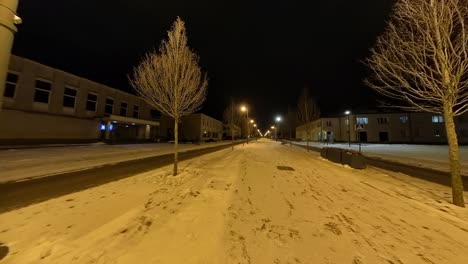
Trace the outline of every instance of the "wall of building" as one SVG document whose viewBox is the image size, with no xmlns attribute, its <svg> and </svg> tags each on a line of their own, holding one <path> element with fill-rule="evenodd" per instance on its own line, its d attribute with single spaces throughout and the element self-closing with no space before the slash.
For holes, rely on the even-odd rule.
<svg viewBox="0 0 468 264">
<path fill-rule="evenodd" d="M 100 123 L 98 120 L 91 120 L 67 117 L 31 112 L 27 112 L 4 109 L 0 114 L 0 119 L 3 125 L 0 129 L 0 144 L 19 144 L 42 143 L 57 143 L 80 142 L 96 142 L 101 138 Z M 3 120 L 8 121 L 8 123 L 3 122 Z"/>
<path fill-rule="evenodd" d="M 9 125 L 0 127 L 0 140 L 4 142 L 34 141 L 39 142 L 42 138 L 44 142 L 54 141 L 96 141 L 102 139 L 102 134 L 99 128 L 104 119 L 112 115 L 121 116 L 133 119 L 131 123 L 145 124 L 144 120 L 156 120 L 150 115 L 151 107 L 139 97 L 109 87 L 38 63 L 21 57 L 11 56 L 10 62 L 9 73 L 17 76 L 13 97 L 4 95 L 3 112 L 0 116 L 0 122 Z M 37 87 L 37 81 L 42 81 L 50 84 L 50 92 L 43 98 L 48 98 L 46 103 L 35 100 L 38 91 Z M 65 106 L 66 88 L 76 91 L 74 98 L 74 106 Z M 88 94 L 97 95 L 96 106 L 92 111 L 87 110 Z M 142 136 L 144 140 L 147 135 L 156 135 L 156 130 L 148 133 L 135 133 L 136 137 Z M 107 107 L 110 111 L 106 111 L 106 101 L 109 97 L 113 101 L 112 107 Z M 121 112 L 122 102 L 127 104 L 125 113 Z M 147 122 L 153 125 L 149 129 L 156 129 L 155 122 Z"/>
<path fill-rule="evenodd" d="M 199 114 L 193 114 L 183 117 L 180 126 L 179 134 L 181 139 L 193 141 L 220 140 L 222 140 L 223 128 L 222 122 L 206 115 L 198 113 Z"/>
<path fill-rule="evenodd" d="M 328 141 L 345 142 L 349 141 L 354 142 L 387 143 L 416 143 L 445 144 L 447 141 L 443 118 L 436 114 L 428 113 L 373 113 L 365 114 L 353 114 L 349 115 L 349 127 L 348 124 L 348 116 L 344 116 L 332 118 L 324 118 L 311 122 L 310 126 L 302 125 L 296 128 L 296 138 L 303 140 L 319 141 L 328 139 Z M 456 118 L 456 125 L 458 134 L 459 142 L 463 144 L 468 144 L 468 112 L 463 115 Z M 357 129 L 357 123 L 362 124 L 362 128 Z M 310 137 L 307 136 L 307 128 L 310 132 Z"/>
</svg>

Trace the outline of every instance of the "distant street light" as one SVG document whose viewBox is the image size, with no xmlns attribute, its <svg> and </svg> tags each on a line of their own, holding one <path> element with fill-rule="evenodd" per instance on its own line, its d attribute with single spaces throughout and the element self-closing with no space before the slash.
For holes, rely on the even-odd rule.
<svg viewBox="0 0 468 264">
<path fill-rule="evenodd" d="M 348 141 L 349 147 L 351 146 L 350 141 L 350 121 L 349 116 L 351 113 L 351 111 L 347 110 L 345 111 L 345 115 L 347 115 L 348 131 Z"/>
<path fill-rule="evenodd" d="M 276 119 L 276 125 L 277 129 L 275 130 L 276 136 L 276 140 L 278 140 L 278 131 L 280 128 L 280 124 L 278 123 L 280 123 L 282 119 L 281 116 L 277 116 Z"/>
<path fill-rule="evenodd" d="M 249 120 L 248 113 L 248 108 L 245 106 L 241 106 L 241 110 L 242 112 L 246 112 L 247 129 L 247 144 L 249 144 L 249 128 L 250 128 L 248 120 Z"/>
</svg>

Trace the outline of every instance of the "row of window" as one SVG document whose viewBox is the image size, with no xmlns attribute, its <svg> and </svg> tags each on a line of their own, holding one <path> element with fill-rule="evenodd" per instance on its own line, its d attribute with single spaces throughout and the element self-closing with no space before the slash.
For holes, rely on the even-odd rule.
<svg viewBox="0 0 468 264">
<path fill-rule="evenodd" d="M 366 117 L 357 117 L 356 120 L 356 124 L 364 125 L 369 123 L 369 119 Z M 443 116 L 432 116 L 432 123 L 443 123 L 444 121 Z M 388 117 L 378 117 L 377 119 L 377 123 L 380 124 L 388 124 L 389 120 Z M 400 116 L 400 118 L 399 119 L 401 124 L 405 124 L 408 123 L 409 118 L 407 117 L 409 116 Z M 346 119 L 345 123 L 347 121 Z"/>
<path fill-rule="evenodd" d="M 37 79 L 35 85 L 34 102 L 49 104 L 52 87 L 51 82 Z M 18 81 L 18 75 L 14 73 L 8 73 L 4 94 L 5 97 L 14 98 Z M 64 87 L 63 106 L 69 108 L 75 108 L 76 104 L 77 90 L 71 87 Z M 86 109 L 87 111 L 96 112 L 97 110 L 98 95 L 90 92 L 87 94 Z M 107 97 L 105 103 L 105 114 L 113 114 L 114 110 L 114 99 Z M 121 102 L 120 107 L 120 116 L 127 116 L 128 104 L 125 102 Z M 139 117 L 139 106 L 133 105 L 132 117 L 137 118 Z M 156 116 L 160 117 L 160 113 L 151 112 L 152 117 Z"/>
</svg>

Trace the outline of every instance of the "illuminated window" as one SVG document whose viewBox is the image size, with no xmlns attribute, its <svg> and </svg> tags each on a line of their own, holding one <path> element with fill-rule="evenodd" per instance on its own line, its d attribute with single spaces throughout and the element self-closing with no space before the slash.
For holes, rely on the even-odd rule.
<svg viewBox="0 0 468 264">
<path fill-rule="evenodd" d="M 400 123 L 402 124 L 406 124 L 408 121 L 408 116 L 400 116 Z"/>
<path fill-rule="evenodd" d="M 434 132 L 434 136 L 437 137 L 441 137 L 441 134 L 440 130 L 435 130 Z"/>
<path fill-rule="evenodd" d="M 441 115 L 437 116 L 432 116 L 432 123 L 443 123 L 444 121 L 443 116 L 439 116 Z"/>
<path fill-rule="evenodd" d="M 368 118 L 366 117 L 357 117 L 356 119 L 356 123 L 359 124 L 368 124 Z"/>
<path fill-rule="evenodd" d="M 87 97 L 86 110 L 89 111 L 96 112 L 97 108 L 97 101 L 98 97 L 97 95 L 92 93 L 88 93 Z"/>
<path fill-rule="evenodd" d="M 18 74 L 12 73 L 8 73 L 7 76 L 6 82 L 5 84 L 4 97 L 14 98 L 18 81 Z"/>
<path fill-rule="evenodd" d="M 106 98 L 105 107 L 105 113 L 108 114 L 113 114 L 113 112 L 114 100 L 111 98 Z"/>
<path fill-rule="evenodd" d="M 36 102 L 48 104 L 50 99 L 51 89 L 51 83 L 47 81 L 40 80 L 36 80 L 35 87 L 34 103 L 35 102 Z"/>
<path fill-rule="evenodd" d="M 73 108 L 75 108 L 77 90 L 72 88 L 67 87 L 66 86 L 64 90 L 63 105 L 64 107 Z"/>
</svg>

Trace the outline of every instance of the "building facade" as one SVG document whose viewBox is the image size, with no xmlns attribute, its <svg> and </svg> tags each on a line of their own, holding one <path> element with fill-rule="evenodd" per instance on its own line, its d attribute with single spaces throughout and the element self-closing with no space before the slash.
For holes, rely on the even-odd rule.
<svg viewBox="0 0 468 264">
<path fill-rule="evenodd" d="M 184 116 L 179 127 L 179 138 L 182 140 L 192 141 L 196 142 L 211 141 L 211 140 L 218 141 L 222 140 L 223 130 L 223 126 L 222 122 L 218 120 L 200 113 Z"/>
<path fill-rule="evenodd" d="M 348 142 L 391 143 L 414 143 L 443 144 L 447 143 L 444 120 L 443 115 L 428 113 L 373 113 L 353 114 L 337 117 L 321 118 L 310 123 L 302 125 L 296 128 L 296 138 L 303 140 L 337 142 Z M 468 113 L 455 119 L 459 142 L 463 144 L 468 144 Z"/>
<path fill-rule="evenodd" d="M 228 123 L 230 124 L 223 124 L 223 139 L 231 139 L 232 137 L 235 139 L 240 139 L 241 137 L 241 128 L 238 126 L 234 124 Z"/>
<path fill-rule="evenodd" d="M 4 125 L 0 126 L 0 144 L 61 143 L 106 141 L 111 142 L 129 142 L 154 141 L 159 135 L 159 122 L 160 114 L 150 108 L 141 98 L 124 92 L 41 64 L 18 56 L 11 56 L 9 69 L 3 97 L 3 108 L 0 112 L 0 119 Z"/>
</svg>

